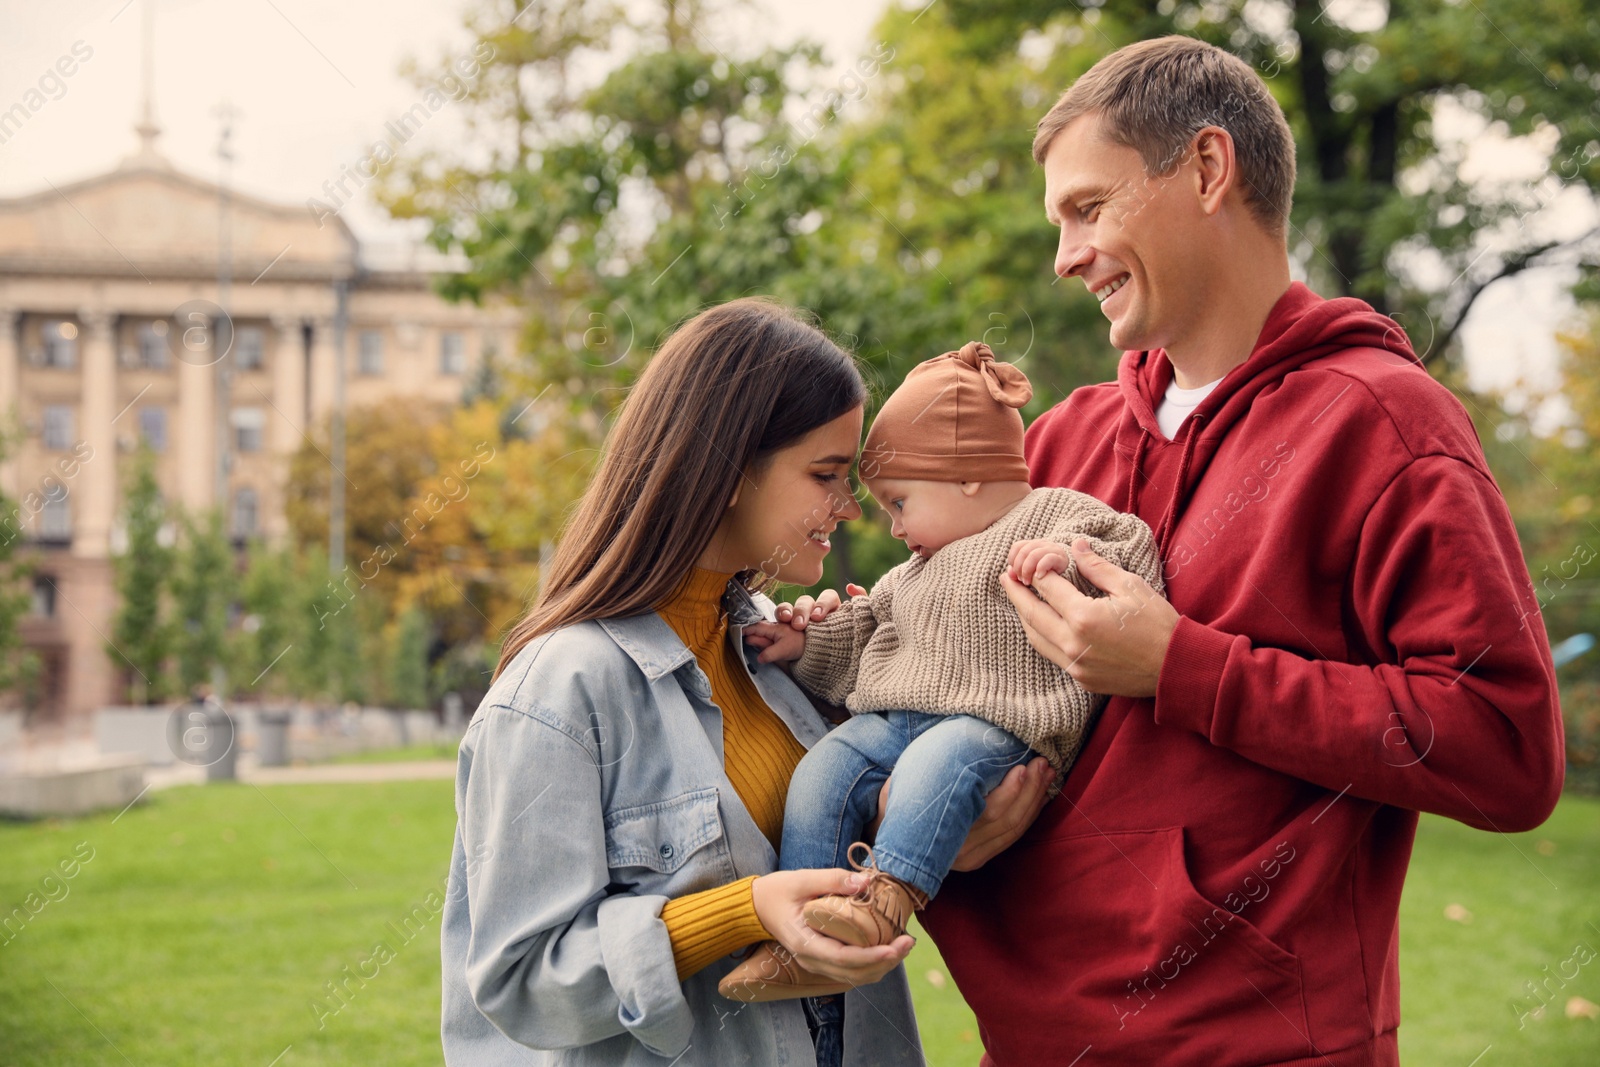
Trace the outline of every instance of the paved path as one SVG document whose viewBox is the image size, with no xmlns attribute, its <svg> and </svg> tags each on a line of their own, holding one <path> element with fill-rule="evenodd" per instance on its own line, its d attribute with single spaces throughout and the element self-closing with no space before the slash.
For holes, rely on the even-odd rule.
<svg viewBox="0 0 1600 1067">
<path fill-rule="evenodd" d="M 258 768 L 241 774 L 241 780 L 254 784 L 358 783 L 438 779 L 454 779 L 457 761 L 451 759 L 417 761 L 313 765 Z"/>
<path fill-rule="evenodd" d="M 274 767 L 255 767 L 252 760 L 242 759 L 238 768 L 239 781 L 255 785 L 321 784 L 347 784 L 419 780 L 454 779 L 457 762 L 449 759 L 401 762 L 357 763 L 335 763 Z M 158 790 L 179 785 L 200 784 L 206 781 L 204 769 L 180 764 L 172 767 L 146 769 L 146 779 L 152 789 Z"/>
</svg>

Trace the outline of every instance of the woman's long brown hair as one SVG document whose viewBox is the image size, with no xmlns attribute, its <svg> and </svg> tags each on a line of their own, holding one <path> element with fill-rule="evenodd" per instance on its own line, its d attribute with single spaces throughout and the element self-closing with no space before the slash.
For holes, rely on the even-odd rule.
<svg viewBox="0 0 1600 1067">
<path fill-rule="evenodd" d="M 771 453 L 864 403 L 867 390 L 854 359 L 793 310 L 764 298 L 744 298 L 708 309 L 679 327 L 655 354 L 629 394 L 608 437 L 600 465 L 565 530 L 532 609 L 507 633 L 496 670 L 496 678 L 532 639 L 560 627 L 588 620 L 639 615 L 653 610 L 675 590 L 707 547 L 741 478 Z M 740 578 L 748 583 L 757 572 L 747 570 Z"/>
</svg>

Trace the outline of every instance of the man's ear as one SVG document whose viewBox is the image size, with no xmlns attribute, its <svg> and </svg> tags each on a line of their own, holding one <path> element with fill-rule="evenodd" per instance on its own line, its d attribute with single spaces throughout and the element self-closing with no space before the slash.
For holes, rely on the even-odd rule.
<svg viewBox="0 0 1600 1067">
<path fill-rule="evenodd" d="M 984 483 L 976 481 L 964 481 L 959 483 L 961 492 L 968 497 L 974 496 L 982 487 Z"/>
<path fill-rule="evenodd" d="M 1197 133 L 1192 143 L 1196 188 L 1202 210 L 1208 215 L 1215 215 L 1220 209 L 1229 190 L 1237 186 L 1238 172 L 1233 139 L 1225 129 L 1215 126 L 1206 126 Z"/>
</svg>

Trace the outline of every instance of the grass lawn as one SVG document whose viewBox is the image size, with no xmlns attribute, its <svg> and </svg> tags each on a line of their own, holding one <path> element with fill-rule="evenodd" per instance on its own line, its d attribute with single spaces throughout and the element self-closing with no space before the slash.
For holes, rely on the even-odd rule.
<svg viewBox="0 0 1600 1067">
<path fill-rule="evenodd" d="M 211 785 L 160 792 L 121 816 L 0 826 L 0 905 L 7 913 L 33 893 L 50 900 L 19 929 L 0 934 L 0 1062 L 6 1065 L 179 1064 L 438 1064 L 438 924 L 427 895 L 443 885 L 453 824 L 451 782 L 439 781 L 340 786 Z M 1402 910 L 1403 1046 L 1407 1066 L 1465 1067 L 1492 1045 L 1478 1066 L 1590 1064 L 1600 1049 L 1600 1021 L 1563 1013 L 1572 995 L 1600 1003 L 1600 959 L 1581 967 L 1551 1000 L 1552 1008 L 1520 1030 L 1511 1003 L 1527 981 L 1556 983 L 1576 944 L 1600 945 L 1600 800 L 1568 798 L 1546 828 L 1506 839 L 1430 817 L 1423 824 Z M 931 1067 L 975 1064 L 979 1053 L 976 1027 L 926 936 L 911 959 L 912 980 Z M 344 1006 L 329 997 L 327 983 L 345 981 L 346 968 L 372 976 L 363 984 L 352 979 Z M 416 907 L 427 926 L 409 935 L 403 924 Z M 374 948 L 386 942 L 394 958 L 374 964 Z"/>
<path fill-rule="evenodd" d="M 278 1067 L 318 1064 L 438 1064 L 439 969 L 436 917 L 408 944 L 392 931 L 446 876 L 454 819 L 451 781 L 264 788 L 235 784 L 188 787 L 155 794 L 120 817 L 0 827 L 0 907 L 19 902 L 84 842 L 94 855 L 67 883 L 68 894 L 44 907 L 0 952 L 0 1063 L 23 1065 L 270 1064 L 288 1048 Z M 331 1004 L 326 986 L 369 961 L 378 942 L 388 942 L 396 954 L 363 988 L 352 981 L 348 1007 L 320 1019 L 312 1004 Z"/>
<path fill-rule="evenodd" d="M 376 749 L 335 758 L 326 762 L 340 764 L 360 764 L 440 760 L 455 761 L 460 742 L 450 741 L 441 743 L 421 744 L 404 747 Z"/>
</svg>

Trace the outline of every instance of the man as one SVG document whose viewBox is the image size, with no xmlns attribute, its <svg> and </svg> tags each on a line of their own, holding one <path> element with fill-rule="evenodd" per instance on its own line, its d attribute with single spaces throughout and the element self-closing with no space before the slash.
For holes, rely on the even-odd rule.
<svg viewBox="0 0 1600 1067">
<path fill-rule="evenodd" d="M 978 870 L 950 878 L 925 919 L 981 1027 L 989 1064 L 1377 1065 L 1398 1063 L 1398 905 L 1419 811 L 1439 813 L 1490 831 L 1528 831 L 1549 816 L 1563 783 L 1562 730 L 1547 640 L 1511 519 L 1462 406 L 1425 372 L 1396 323 L 1354 299 L 1324 300 L 1290 279 L 1285 242 L 1294 172 L 1293 142 L 1281 111 L 1247 64 L 1203 42 L 1173 36 L 1120 49 L 1085 74 L 1041 121 L 1033 153 L 1045 169 L 1047 218 L 1061 229 L 1055 270 L 1096 292 L 1122 356 L 1117 381 L 1080 389 L 1035 422 L 1026 441 L 1033 484 L 1076 488 L 1144 518 L 1159 534 L 1169 598 L 1077 545 L 1074 562 L 1108 596 L 1090 600 L 1059 575 L 1002 577 L 1036 648 L 1088 688 L 1113 696 L 1058 796 L 1016 845 Z"/>
</svg>

